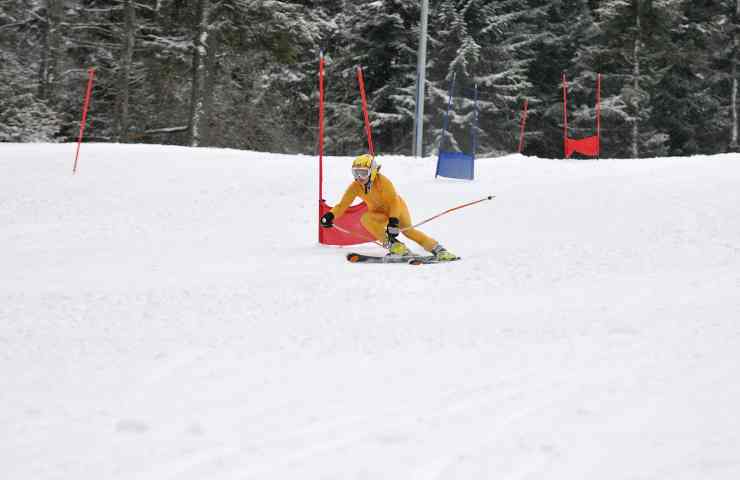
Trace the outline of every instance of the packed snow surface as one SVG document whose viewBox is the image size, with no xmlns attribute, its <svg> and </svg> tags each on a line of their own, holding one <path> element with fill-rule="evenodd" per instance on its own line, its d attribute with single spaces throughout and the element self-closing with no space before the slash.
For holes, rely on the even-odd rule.
<svg viewBox="0 0 740 480">
<path fill-rule="evenodd" d="M 75 145 L 0 144 L 0 476 L 7 480 L 193 479 L 356 480 L 464 479 L 733 480 L 740 478 L 740 155 L 632 160 L 566 161 L 511 156 L 477 160 L 475 182 L 434 179 L 434 158 L 381 157 L 382 171 L 395 183 L 417 222 L 454 206 L 492 194 L 497 198 L 444 216 L 421 228 L 464 259 L 460 262 L 426 266 L 349 264 L 346 252 L 384 253 L 378 246 L 330 247 L 317 245 L 317 158 L 226 150 L 134 145 L 83 144 L 78 173 L 71 175 Z M 326 158 L 325 198 L 334 204 L 351 180 L 348 158 Z"/>
</svg>

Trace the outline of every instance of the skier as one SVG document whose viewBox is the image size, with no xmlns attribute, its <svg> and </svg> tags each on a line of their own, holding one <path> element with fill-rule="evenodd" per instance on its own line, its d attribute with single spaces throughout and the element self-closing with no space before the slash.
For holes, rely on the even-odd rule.
<svg viewBox="0 0 740 480">
<path fill-rule="evenodd" d="M 345 192 L 340 202 L 320 218 L 320 225 L 325 228 L 331 228 L 335 218 L 340 218 L 358 195 L 368 205 L 368 210 L 361 218 L 362 225 L 395 256 L 408 256 L 412 254 L 405 244 L 397 239 L 402 230 L 404 235 L 417 243 L 441 261 L 456 260 L 457 256 L 447 250 L 434 239 L 418 230 L 411 228 L 412 223 L 408 208 L 403 199 L 399 196 L 390 180 L 379 172 L 380 168 L 372 155 L 364 154 L 353 160 L 352 169 L 354 180 Z"/>
</svg>

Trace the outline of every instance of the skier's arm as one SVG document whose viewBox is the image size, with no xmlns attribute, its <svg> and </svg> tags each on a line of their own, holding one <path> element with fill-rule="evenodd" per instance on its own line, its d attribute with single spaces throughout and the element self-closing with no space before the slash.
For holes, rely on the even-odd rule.
<svg viewBox="0 0 740 480">
<path fill-rule="evenodd" d="M 352 182 L 352 184 L 348 187 L 339 203 L 332 208 L 331 213 L 333 213 L 334 217 L 338 218 L 342 216 L 352 203 L 359 193 L 358 188 L 363 188 L 356 182 Z"/>
</svg>

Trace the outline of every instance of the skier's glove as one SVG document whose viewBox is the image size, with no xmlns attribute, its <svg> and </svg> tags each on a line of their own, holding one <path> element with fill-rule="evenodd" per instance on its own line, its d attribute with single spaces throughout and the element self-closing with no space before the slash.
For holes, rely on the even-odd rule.
<svg viewBox="0 0 740 480">
<path fill-rule="evenodd" d="M 395 241 L 397 237 L 400 233 L 399 223 L 399 219 L 395 217 L 390 217 L 387 226 L 386 232 L 390 241 Z"/>
<path fill-rule="evenodd" d="M 332 212 L 327 212 L 326 214 L 321 217 L 320 222 L 321 227 L 328 228 L 334 227 L 333 226 L 333 220 L 335 216 Z"/>
</svg>

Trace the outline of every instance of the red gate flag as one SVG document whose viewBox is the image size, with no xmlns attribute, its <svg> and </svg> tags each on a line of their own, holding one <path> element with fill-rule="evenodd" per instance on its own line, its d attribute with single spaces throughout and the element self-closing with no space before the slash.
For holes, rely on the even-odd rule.
<svg viewBox="0 0 740 480">
<path fill-rule="evenodd" d="M 360 219 L 367 210 L 367 206 L 364 202 L 349 208 L 342 217 L 336 219 L 334 223 L 351 234 L 345 233 L 335 228 L 324 228 L 318 225 L 318 237 L 319 243 L 329 245 L 352 245 L 369 242 L 372 236 L 362 225 Z M 319 187 L 318 210 L 319 219 L 333 208 L 323 199 L 323 179 L 324 115 L 324 86 L 325 64 L 323 50 L 320 54 L 319 73 L 319 139 L 318 143 L 319 153 Z M 361 89 L 364 105 L 364 85 L 361 81 Z M 369 134 L 369 127 L 366 114 L 366 130 Z M 372 148 L 372 141 L 368 138 L 370 148 Z M 358 79 L 361 79 L 361 73 L 358 73 Z"/>
<path fill-rule="evenodd" d="M 570 158 L 573 153 L 579 153 L 587 156 L 596 157 L 600 156 L 600 101 L 601 79 L 601 74 L 597 74 L 597 88 L 596 111 L 596 135 L 580 139 L 576 139 L 568 137 L 567 104 L 567 93 L 568 87 L 565 73 L 562 74 L 563 90 L 563 114 L 564 136 L 564 151 L 566 158 Z"/>
</svg>

